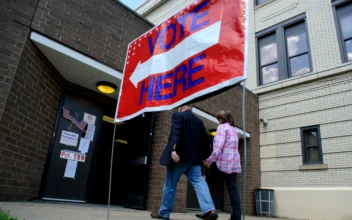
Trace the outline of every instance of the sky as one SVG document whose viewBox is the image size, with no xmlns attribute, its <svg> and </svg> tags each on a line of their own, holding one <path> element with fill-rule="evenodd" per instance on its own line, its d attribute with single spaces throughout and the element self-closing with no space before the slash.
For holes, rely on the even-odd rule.
<svg viewBox="0 0 352 220">
<path fill-rule="evenodd" d="M 134 10 L 146 0 L 120 0 L 120 1 L 129 7 Z"/>
</svg>

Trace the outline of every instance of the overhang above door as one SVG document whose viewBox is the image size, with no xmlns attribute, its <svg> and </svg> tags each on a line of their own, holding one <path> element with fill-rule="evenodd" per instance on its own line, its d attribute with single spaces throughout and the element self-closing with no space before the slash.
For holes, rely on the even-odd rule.
<svg viewBox="0 0 352 220">
<path fill-rule="evenodd" d="M 36 32 L 32 32 L 30 38 L 34 43 L 66 80 L 73 83 L 86 88 L 100 93 L 97 88 L 97 82 L 103 81 L 108 82 L 115 84 L 118 88 L 114 93 L 110 94 L 104 94 L 104 95 L 117 99 L 119 90 L 121 83 L 122 77 L 123 77 L 122 73 L 93 59 L 70 48 L 60 43 L 50 39 Z"/>
</svg>

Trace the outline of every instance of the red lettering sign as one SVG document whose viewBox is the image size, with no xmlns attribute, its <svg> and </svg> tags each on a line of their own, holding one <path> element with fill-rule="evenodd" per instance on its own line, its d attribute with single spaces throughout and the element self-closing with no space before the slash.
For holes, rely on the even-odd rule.
<svg viewBox="0 0 352 220">
<path fill-rule="evenodd" d="M 120 92 L 116 116 L 117 121 L 127 120 L 145 112 L 167 110 L 174 108 L 193 99 L 231 85 L 235 85 L 246 78 L 244 73 L 245 21 L 245 0 L 198 0 L 129 44 L 124 71 L 124 75 Z"/>
</svg>

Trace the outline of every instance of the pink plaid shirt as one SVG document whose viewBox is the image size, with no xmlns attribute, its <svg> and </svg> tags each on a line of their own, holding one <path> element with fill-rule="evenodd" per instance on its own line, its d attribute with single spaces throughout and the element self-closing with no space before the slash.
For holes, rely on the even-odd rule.
<svg viewBox="0 0 352 220">
<path fill-rule="evenodd" d="M 229 123 L 225 123 L 219 125 L 217 129 L 213 144 L 213 151 L 211 155 L 207 160 L 207 161 L 212 163 L 216 161 L 217 166 L 219 170 L 223 172 L 228 174 L 235 173 L 241 173 L 240 156 L 238 150 L 238 136 L 236 131 L 234 127 L 232 127 Z"/>
</svg>

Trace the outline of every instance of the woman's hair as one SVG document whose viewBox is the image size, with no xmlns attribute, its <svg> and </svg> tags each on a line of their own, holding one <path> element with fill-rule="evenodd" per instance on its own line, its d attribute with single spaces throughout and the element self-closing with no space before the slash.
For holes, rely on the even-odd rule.
<svg viewBox="0 0 352 220">
<path fill-rule="evenodd" d="M 234 121 L 232 113 L 232 111 L 228 109 L 224 109 L 226 110 L 221 110 L 216 114 L 216 118 L 218 119 L 222 119 L 223 123 L 228 123 L 232 126 L 234 126 Z"/>
</svg>

